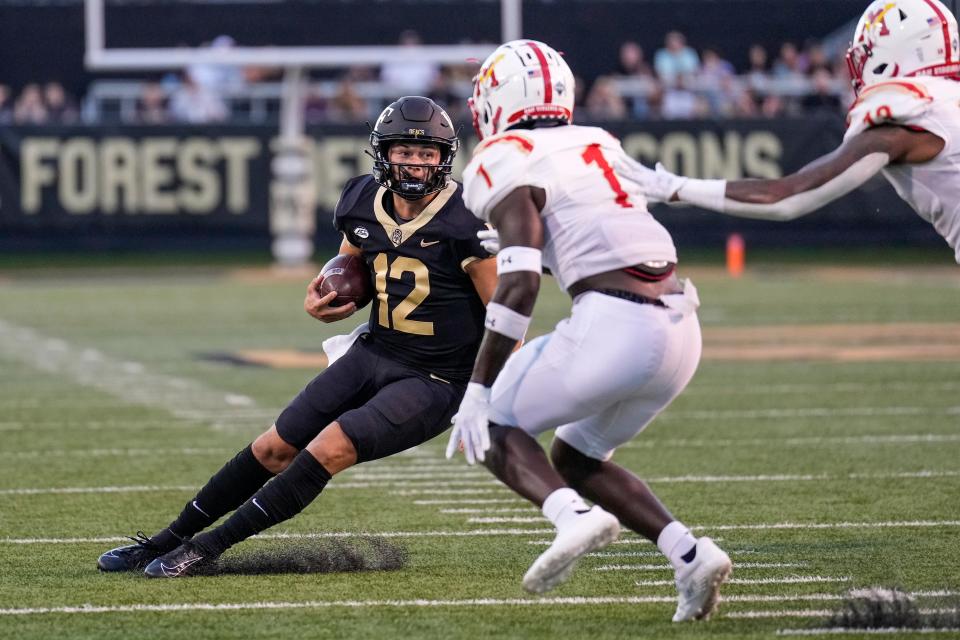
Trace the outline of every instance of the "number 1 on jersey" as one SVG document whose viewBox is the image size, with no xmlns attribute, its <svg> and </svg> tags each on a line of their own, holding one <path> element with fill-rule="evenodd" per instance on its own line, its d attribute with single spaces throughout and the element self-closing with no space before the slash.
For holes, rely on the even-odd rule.
<svg viewBox="0 0 960 640">
<path fill-rule="evenodd" d="M 604 177 L 616 196 L 615 200 L 617 204 L 624 208 L 632 208 L 633 204 L 629 200 L 628 194 L 623 189 L 613 169 L 609 164 L 603 155 L 599 144 L 595 143 L 587 146 L 586 150 L 582 154 L 582 158 L 586 164 L 596 164 L 603 173 Z"/>
</svg>

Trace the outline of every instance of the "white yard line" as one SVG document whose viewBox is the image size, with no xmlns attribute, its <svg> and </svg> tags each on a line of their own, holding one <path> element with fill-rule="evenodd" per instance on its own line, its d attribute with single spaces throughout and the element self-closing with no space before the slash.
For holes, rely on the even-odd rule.
<svg viewBox="0 0 960 640">
<path fill-rule="evenodd" d="M 430 599 L 301 601 L 204 603 L 200 602 L 158 604 L 94 605 L 90 604 L 40 607 L 0 608 L 0 615 L 17 616 L 59 614 L 149 613 L 168 612 L 207 611 L 275 610 L 341 608 L 355 609 L 378 608 L 494 607 L 513 606 L 523 607 L 568 606 L 602 606 L 614 604 L 630 605 L 647 604 L 673 604 L 676 600 L 675 596 L 664 596 L 515 598 L 511 599 L 484 598 L 480 599 Z M 801 596 L 742 595 L 724 598 L 724 602 L 782 602 L 800 600 L 840 600 L 842 596 L 830 594 L 808 594 Z M 794 635 L 791 631 L 818 631 L 814 630 L 781 630 L 782 635 Z M 870 630 L 856 629 L 861 633 Z"/>
<path fill-rule="evenodd" d="M 822 628 L 778 629 L 776 635 L 791 636 L 845 635 L 890 635 L 913 634 L 960 633 L 960 628 L 919 627 L 915 628 L 875 628 L 871 629 L 857 628 Z"/>
<path fill-rule="evenodd" d="M 672 571 L 673 567 L 667 563 L 661 563 L 659 564 L 635 564 L 613 565 L 603 565 L 594 568 L 594 571 Z M 737 562 L 734 566 L 736 570 L 747 569 L 799 568 L 809 566 L 808 562 L 787 563 Z"/>
<path fill-rule="evenodd" d="M 936 444 L 942 443 L 960 442 L 960 434 L 902 433 L 886 435 L 882 434 L 853 436 L 827 436 L 748 438 L 718 439 L 704 438 L 682 439 L 660 439 L 639 437 L 617 448 L 655 448 L 666 447 L 689 448 L 717 448 L 750 446 L 807 447 L 846 445 L 864 446 L 869 445 Z"/>
<path fill-rule="evenodd" d="M 852 579 L 848 576 L 835 577 L 831 576 L 793 576 L 782 578 L 775 578 L 753 579 L 732 578 L 727 580 L 725 584 L 732 585 L 761 585 L 784 584 L 841 583 L 849 582 Z M 639 587 L 675 586 L 675 582 L 672 580 L 658 580 L 636 581 L 633 583 Z"/>
<path fill-rule="evenodd" d="M 815 448 L 821 446 L 854 445 L 876 445 L 937 444 L 960 442 L 960 434 L 899 434 L 835 437 L 761 438 L 737 439 L 638 439 L 621 445 L 620 449 L 691 448 L 719 448 L 749 446 L 801 447 Z M 357 467 L 355 473 L 371 479 L 395 479 L 399 480 L 490 477 L 490 473 L 482 469 L 465 469 L 462 464 L 428 457 L 423 455 L 405 464 L 380 464 L 376 462 Z M 157 450 L 147 448 L 54 449 L 8 450 L 0 452 L 0 456 L 13 458 L 26 457 L 75 455 L 80 456 L 149 456 Z M 114 421 L 59 421 L 49 424 L 64 429 L 87 428 L 93 430 L 116 428 L 129 430 L 152 427 L 194 429 L 197 423 L 178 423 L 174 421 L 148 420 L 118 420 Z M 169 452 L 181 452 L 185 455 L 195 455 L 220 453 L 227 454 L 234 450 L 229 447 L 203 449 L 191 448 L 163 450 Z M 0 431 L 21 431 L 36 427 L 35 423 L 16 421 L 0 422 Z M 433 467 L 424 471 L 423 466 Z M 850 477 L 859 477 L 858 473 Z"/>
<path fill-rule="evenodd" d="M 487 513 L 528 513 L 539 510 L 532 505 L 527 507 L 486 508 L 464 508 L 438 509 L 439 513 L 446 514 L 464 514 Z"/>
<path fill-rule="evenodd" d="M 767 610 L 745 611 L 733 611 L 724 613 L 724 617 L 733 618 L 750 618 L 754 619 L 763 618 L 810 617 L 826 617 L 836 612 L 832 610 L 826 610 L 796 609 L 794 610 Z M 919 613 L 923 615 L 950 614 L 956 612 L 956 609 L 919 609 Z"/>
<path fill-rule="evenodd" d="M 374 537 L 385 538 L 428 538 L 502 536 L 527 536 L 553 533 L 555 529 L 535 528 L 528 529 L 520 528 L 509 529 L 481 529 L 461 531 L 385 531 L 353 532 L 283 533 L 261 534 L 253 537 L 262 540 L 292 540 L 362 538 Z M 106 537 L 44 538 L 0 538 L 0 544 L 28 545 L 33 544 L 71 544 L 108 543 L 129 541 L 129 538 L 121 536 L 108 536 Z"/>
<path fill-rule="evenodd" d="M 936 408 L 913 406 L 902 406 L 880 407 L 860 407 L 834 408 L 828 407 L 813 407 L 782 409 L 778 408 L 743 410 L 709 410 L 669 411 L 658 417 L 658 421 L 682 421 L 772 419 L 809 418 L 866 417 L 897 416 L 945 415 L 956 415 L 960 410 L 958 406 Z"/>
<path fill-rule="evenodd" d="M 800 394 L 821 393 L 828 389 L 832 392 L 847 393 L 861 393 L 869 391 L 912 391 L 916 390 L 933 391 L 953 391 L 960 390 L 960 383 L 948 381 L 944 382 L 920 382 L 902 381 L 888 382 L 855 382 L 824 384 L 820 383 L 747 384 L 725 385 L 695 384 L 684 391 L 684 395 L 759 395 L 764 396 L 784 394 Z"/>
<path fill-rule="evenodd" d="M 77 384 L 96 389 L 117 398 L 120 402 L 161 409 L 179 418 L 192 420 L 225 429 L 250 427 L 256 425 L 265 428 L 264 420 L 265 410 L 256 406 L 255 401 L 248 396 L 210 388 L 198 380 L 177 377 L 149 371 L 142 363 L 114 359 L 96 349 L 74 345 L 65 340 L 45 335 L 33 329 L 19 326 L 0 320 L 0 354 L 42 371 L 65 377 Z"/>
<path fill-rule="evenodd" d="M 367 536 L 384 537 L 465 537 L 499 535 L 513 536 L 542 535 L 556 533 L 553 527 L 538 528 L 478 529 L 463 531 L 388 531 L 297 533 L 284 533 L 264 534 L 256 537 L 263 539 L 295 539 L 363 537 Z M 960 526 L 960 521 L 904 521 L 894 522 L 793 523 L 718 525 L 697 526 L 693 528 L 711 530 L 740 529 L 757 529 L 762 530 L 785 529 L 876 528 L 898 527 L 915 528 L 954 527 Z M 119 536 L 105 537 L 45 538 L 0 538 L 0 544 L 76 544 L 83 543 L 124 541 L 126 538 Z M 614 541 L 612 545 L 647 545 L 651 543 L 645 539 L 637 537 L 628 537 Z M 544 537 L 527 542 L 534 545 L 549 545 L 553 541 Z M 546 524 L 544 517 L 533 520 L 541 524 Z M 722 541 L 720 536 L 713 540 Z"/>
<path fill-rule="evenodd" d="M 416 505 L 435 505 L 458 504 L 470 504 L 474 505 L 481 504 L 508 504 L 527 503 L 524 499 L 518 497 L 516 498 L 493 498 L 485 499 L 481 498 L 475 499 L 437 499 L 413 500 L 412 503 Z"/>
</svg>

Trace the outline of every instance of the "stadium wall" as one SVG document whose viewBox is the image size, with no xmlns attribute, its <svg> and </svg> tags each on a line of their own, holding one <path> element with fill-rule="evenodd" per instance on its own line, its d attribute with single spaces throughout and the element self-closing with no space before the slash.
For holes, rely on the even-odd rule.
<svg viewBox="0 0 960 640">
<path fill-rule="evenodd" d="M 0 128 L 0 250 L 185 248 L 190 249 L 268 248 L 269 244 L 268 207 L 275 129 L 268 127 L 206 126 L 121 127 L 93 126 L 53 127 Z M 604 127 L 622 138 L 626 151 L 646 163 L 663 162 L 668 168 L 690 176 L 734 179 L 743 177 L 772 178 L 791 172 L 840 143 L 844 123 L 834 117 L 778 120 L 604 123 Z M 658 206 L 655 211 L 683 246 L 717 245 L 731 230 L 746 234 L 754 245 L 858 245 L 878 242 L 927 244 L 943 241 L 903 203 L 881 177 L 868 185 L 818 213 L 788 224 L 751 221 L 687 209 Z M 344 181 L 371 169 L 363 126 L 329 126 L 311 129 L 314 184 L 317 192 L 317 245 L 332 246 L 340 241 L 329 221 Z M 457 176 L 476 141 L 470 138 L 458 158 Z"/>
</svg>

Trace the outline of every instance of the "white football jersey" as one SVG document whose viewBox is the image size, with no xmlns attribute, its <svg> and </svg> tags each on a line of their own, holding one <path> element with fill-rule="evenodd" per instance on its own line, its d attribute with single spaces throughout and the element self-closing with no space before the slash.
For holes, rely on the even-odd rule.
<svg viewBox="0 0 960 640">
<path fill-rule="evenodd" d="M 552 273 L 563 289 L 588 276 L 650 261 L 677 261 L 676 250 L 669 232 L 647 211 L 646 202 L 639 186 L 618 176 L 616 168 L 626 156 L 618 140 L 601 128 L 570 125 L 528 130 L 509 130 L 486 139 L 479 145 L 464 173 L 464 202 L 479 219 L 488 221 L 490 211 L 517 187 L 528 186 L 543 188 L 547 196 L 541 215 L 544 225 L 543 263 Z"/>
<path fill-rule="evenodd" d="M 898 193 L 922 218 L 929 221 L 955 252 L 956 261 L 960 264 L 960 83 L 945 78 L 917 77 L 915 78 L 893 79 L 869 86 L 862 91 L 848 113 L 848 127 L 845 140 L 871 127 L 885 123 L 901 125 L 929 131 L 944 140 L 945 146 L 938 156 L 929 162 L 918 164 L 892 164 L 881 171 Z"/>
</svg>

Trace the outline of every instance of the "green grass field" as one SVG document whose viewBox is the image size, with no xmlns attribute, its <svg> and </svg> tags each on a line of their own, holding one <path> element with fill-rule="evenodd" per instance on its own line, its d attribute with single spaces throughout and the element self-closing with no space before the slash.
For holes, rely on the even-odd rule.
<svg viewBox="0 0 960 640">
<path fill-rule="evenodd" d="M 271 423 L 278 410 L 316 373 L 309 369 L 238 366 L 210 356 L 250 350 L 319 351 L 321 339 L 357 324 L 321 325 L 301 311 L 304 278 L 223 268 L 97 267 L 5 269 L 0 279 L 0 638 L 536 638 L 689 638 L 696 637 L 769 638 L 789 630 L 817 628 L 850 587 L 895 586 L 915 594 L 921 609 L 956 606 L 960 584 L 960 272 L 954 264 L 880 270 L 864 265 L 829 268 L 793 262 L 755 264 L 736 281 L 712 267 L 688 268 L 701 293 L 706 355 L 689 390 L 614 459 L 645 477 L 674 513 L 701 533 L 719 538 L 737 565 L 718 616 L 707 623 L 674 625 L 672 573 L 653 547 L 629 532 L 603 552 L 584 559 L 571 581 L 544 598 L 529 597 L 520 587 L 520 577 L 552 535 L 539 512 L 518 499 L 482 469 L 442 458 L 445 436 L 408 453 L 346 471 L 300 516 L 229 552 L 248 557 L 290 544 L 367 545 L 364 535 L 378 536 L 406 551 L 407 564 L 399 570 L 312 574 L 230 575 L 163 581 L 97 572 L 96 557 L 139 529 L 151 533 L 164 526 L 217 468 Z M 546 332 L 569 309 L 567 300 L 547 280 L 531 333 Z"/>
</svg>

